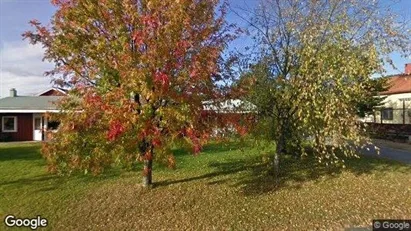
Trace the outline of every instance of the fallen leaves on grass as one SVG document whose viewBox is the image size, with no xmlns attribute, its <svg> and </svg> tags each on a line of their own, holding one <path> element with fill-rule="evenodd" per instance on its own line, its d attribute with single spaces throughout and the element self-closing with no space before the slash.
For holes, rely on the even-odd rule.
<svg viewBox="0 0 411 231">
<path fill-rule="evenodd" d="M 155 186 L 150 191 L 139 186 L 141 174 L 133 172 L 125 172 L 99 178 L 81 177 L 58 178 L 40 176 L 45 173 L 44 164 L 37 156 L 37 151 L 26 155 L 18 155 L 19 159 L 1 156 L 3 166 L 0 170 L 3 180 L 0 189 L 0 193 L 7 196 L 7 201 L 0 197 L 0 205 L 9 205 L 3 211 L 11 212 L 15 211 L 28 218 L 37 214 L 47 214 L 50 224 L 50 228 L 58 230 L 229 230 L 340 230 L 346 227 L 369 227 L 374 218 L 409 218 L 411 214 L 411 167 L 400 163 L 370 158 L 348 160 L 345 169 L 326 168 L 309 159 L 299 160 L 284 158 L 281 163 L 281 178 L 277 184 L 269 175 L 257 151 L 243 147 L 243 151 L 238 151 L 238 143 L 230 146 L 218 144 L 212 144 L 204 149 L 203 153 L 195 157 L 189 154 L 176 153 L 177 170 L 172 170 L 155 166 L 154 177 Z M 26 173 L 15 169 L 24 168 Z M 16 201 L 11 206 L 10 201 Z"/>
</svg>

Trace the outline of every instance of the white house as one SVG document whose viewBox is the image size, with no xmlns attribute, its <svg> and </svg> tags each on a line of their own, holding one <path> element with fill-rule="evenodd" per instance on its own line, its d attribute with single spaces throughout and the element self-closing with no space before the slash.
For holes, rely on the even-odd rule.
<svg viewBox="0 0 411 231">
<path fill-rule="evenodd" d="M 402 74 L 386 77 L 389 78 L 388 82 L 390 86 L 389 91 L 381 92 L 380 96 L 386 96 L 386 97 L 381 108 L 376 109 L 374 115 L 371 115 L 365 118 L 365 122 L 373 122 L 387 124 L 411 124 L 411 63 L 405 64 L 405 72 Z"/>
</svg>

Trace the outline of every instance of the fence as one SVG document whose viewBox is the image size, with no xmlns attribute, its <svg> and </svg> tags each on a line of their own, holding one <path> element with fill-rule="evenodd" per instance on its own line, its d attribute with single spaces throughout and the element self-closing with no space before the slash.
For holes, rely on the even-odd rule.
<svg viewBox="0 0 411 231">
<path fill-rule="evenodd" d="M 379 138 L 391 140 L 399 142 L 410 142 L 411 140 L 411 124 L 387 124 L 371 123 L 367 123 L 367 127 L 366 125 L 367 130 L 371 136 L 375 138 Z"/>
</svg>

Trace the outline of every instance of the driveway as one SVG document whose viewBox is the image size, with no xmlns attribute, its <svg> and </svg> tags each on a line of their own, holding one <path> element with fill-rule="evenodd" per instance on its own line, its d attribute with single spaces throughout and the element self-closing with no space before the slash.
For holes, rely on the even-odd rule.
<svg viewBox="0 0 411 231">
<path fill-rule="evenodd" d="M 405 163 L 410 164 L 411 164 L 411 152 L 409 151 L 391 148 L 384 146 L 380 145 L 376 145 L 380 148 L 380 155 L 377 155 L 377 153 L 374 147 L 369 146 L 369 150 L 364 149 L 362 150 L 361 151 L 363 155 L 370 156 L 378 157 L 388 159 L 394 160 Z"/>
</svg>

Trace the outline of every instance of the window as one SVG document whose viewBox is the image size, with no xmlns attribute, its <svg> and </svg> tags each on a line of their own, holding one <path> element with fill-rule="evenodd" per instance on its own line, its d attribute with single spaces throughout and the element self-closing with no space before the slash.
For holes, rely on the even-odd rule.
<svg viewBox="0 0 411 231">
<path fill-rule="evenodd" d="M 40 117 L 35 117 L 34 120 L 34 130 L 42 130 L 42 118 Z"/>
<path fill-rule="evenodd" d="M 59 125 L 60 125 L 60 122 L 58 121 L 49 121 L 48 124 L 47 128 L 50 130 L 57 130 Z"/>
<path fill-rule="evenodd" d="M 382 119 L 385 120 L 393 120 L 393 108 L 386 108 L 382 110 Z"/>
<path fill-rule="evenodd" d="M 17 117 L 15 116 L 3 116 L 2 119 L 2 132 L 17 132 Z"/>
</svg>

